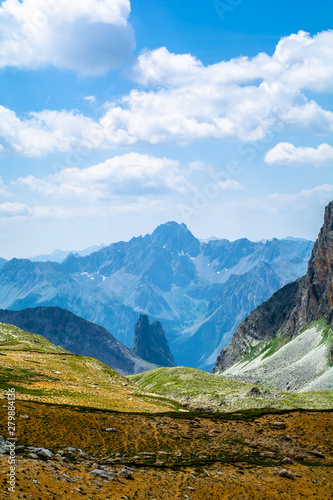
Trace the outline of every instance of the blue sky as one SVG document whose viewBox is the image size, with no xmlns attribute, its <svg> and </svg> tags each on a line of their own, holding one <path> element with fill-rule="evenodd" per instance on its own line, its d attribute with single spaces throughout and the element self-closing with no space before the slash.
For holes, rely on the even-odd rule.
<svg viewBox="0 0 333 500">
<path fill-rule="evenodd" d="M 332 3 L 320 2 L 320 8 L 308 1 L 219 0 L 215 2 L 129 0 L 50 0 L 42 5 L 36 0 L 6 1 L 0 2 L 0 255 L 6 258 L 27 256 L 51 252 L 56 248 L 77 249 L 124 239 L 151 231 L 159 224 L 171 220 L 184 221 L 197 237 L 249 238 L 253 240 L 289 236 L 315 238 L 321 225 L 324 205 L 333 198 L 332 145 L 333 114 L 331 98 L 333 67 Z"/>
</svg>

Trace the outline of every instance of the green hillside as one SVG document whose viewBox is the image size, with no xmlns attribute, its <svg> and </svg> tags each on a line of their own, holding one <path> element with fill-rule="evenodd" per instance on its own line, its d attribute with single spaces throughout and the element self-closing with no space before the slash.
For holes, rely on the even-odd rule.
<svg viewBox="0 0 333 500">
<path fill-rule="evenodd" d="M 332 391 L 318 391 L 299 393 L 291 393 L 274 390 L 216 375 L 192 368 L 176 367 L 174 368 L 160 368 L 137 375 L 127 377 L 143 389 L 173 398 L 192 409 L 209 408 L 221 411 L 233 411 L 260 408 L 291 409 L 301 408 L 306 409 L 329 409 L 333 407 Z"/>
<path fill-rule="evenodd" d="M 0 397 L 5 398 L 7 389 L 15 387 L 17 399 L 37 401 L 47 403 L 73 405 L 121 411 L 157 412 L 164 411 L 177 411 L 181 407 L 177 402 L 166 400 L 166 398 L 153 398 L 117 372 L 94 358 L 75 355 L 51 343 L 42 336 L 28 333 L 16 327 L 0 323 Z"/>
</svg>

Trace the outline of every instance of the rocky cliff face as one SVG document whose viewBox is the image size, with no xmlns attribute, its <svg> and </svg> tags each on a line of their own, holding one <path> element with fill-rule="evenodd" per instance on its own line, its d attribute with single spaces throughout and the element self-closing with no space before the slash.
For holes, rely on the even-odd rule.
<svg viewBox="0 0 333 500">
<path fill-rule="evenodd" d="M 287 341 L 293 338 L 313 322 L 324 318 L 327 324 L 331 324 L 333 317 L 333 201 L 325 209 L 324 223 L 321 229 L 311 255 L 306 276 L 301 278 L 277 291 L 269 300 L 258 307 L 240 324 L 229 346 L 222 350 L 217 359 L 213 372 L 223 372 L 249 354 L 253 355 L 256 349 L 261 350 L 275 337 L 283 341 L 276 344 L 281 347 Z"/>
<path fill-rule="evenodd" d="M 333 315 L 333 201 L 325 208 L 324 222 L 314 246 L 308 267 L 307 273 L 300 297 L 296 306 L 291 316 L 286 333 L 291 337 L 298 333 L 303 328 L 312 322 L 322 318 L 326 319 L 328 323 L 332 323 Z"/>
<path fill-rule="evenodd" d="M 175 364 L 173 357 L 171 353 L 169 345 L 162 327 L 161 323 L 157 321 L 151 324 L 147 315 L 141 314 L 135 326 L 135 334 L 134 343 L 131 351 L 138 356 L 148 362 L 157 364 L 161 366 L 171 367 L 176 365 Z"/>
<path fill-rule="evenodd" d="M 114 338 L 105 328 L 85 320 L 75 315 L 69 311 L 58 307 L 37 307 L 16 311 L 4 310 L 0 310 L 0 322 L 14 325 L 31 333 L 42 335 L 55 344 L 67 349 L 75 354 L 94 357 L 116 370 L 125 375 L 140 373 L 155 367 L 139 358 L 123 345 Z"/>
</svg>

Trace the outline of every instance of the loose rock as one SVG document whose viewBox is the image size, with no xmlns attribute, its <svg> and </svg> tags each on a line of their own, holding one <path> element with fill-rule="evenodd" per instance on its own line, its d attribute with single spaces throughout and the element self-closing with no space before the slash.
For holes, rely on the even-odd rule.
<svg viewBox="0 0 333 500">
<path fill-rule="evenodd" d="M 321 452 L 317 450 L 313 450 L 312 452 L 311 450 L 311 454 L 312 454 L 317 457 L 320 458 L 325 458 L 325 455 Z"/>
<path fill-rule="evenodd" d="M 131 480 L 134 479 L 132 473 L 128 470 L 124 468 L 119 471 L 118 470 L 117 476 L 127 479 Z"/>
<path fill-rule="evenodd" d="M 284 429 L 286 428 L 286 424 L 283 422 L 273 422 L 275 423 L 271 424 L 273 428 L 278 429 Z"/>
<path fill-rule="evenodd" d="M 292 472 L 285 469 L 281 469 L 283 470 L 280 470 L 279 475 L 280 477 L 284 477 L 290 479 L 294 479 L 294 474 Z"/>
<path fill-rule="evenodd" d="M 287 457 L 285 457 L 282 461 L 283 464 L 293 464 L 294 462 L 291 458 Z"/>
<path fill-rule="evenodd" d="M 35 454 L 40 458 L 45 459 L 47 460 L 52 458 L 53 457 L 53 453 L 49 450 L 44 448 L 38 448 L 35 450 Z"/>
<path fill-rule="evenodd" d="M 94 475 L 96 477 L 100 477 L 107 480 L 111 481 L 112 480 L 116 477 L 115 473 L 106 471 L 101 469 L 94 469 L 90 474 Z"/>
</svg>

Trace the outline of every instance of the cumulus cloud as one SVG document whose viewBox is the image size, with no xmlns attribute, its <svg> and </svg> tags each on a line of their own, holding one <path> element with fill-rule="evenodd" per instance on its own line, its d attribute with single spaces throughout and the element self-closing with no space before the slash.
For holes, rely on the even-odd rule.
<svg viewBox="0 0 333 500">
<path fill-rule="evenodd" d="M 17 202 L 6 202 L 1 204 L 0 205 L 0 216 L 3 217 L 10 217 L 27 216 L 31 215 L 32 212 L 30 208 L 24 204 Z"/>
<path fill-rule="evenodd" d="M 101 74 L 128 61 L 135 46 L 133 29 L 127 21 L 130 13 L 130 0 L 48 0 L 44 3 L 37 0 L 4 0 L 0 7 L 0 67 L 36 68 L 51 65 L 61 68 L 73 70 L 81 74 Z"/>
<path fill-rule="evenodd" d="M 134 90 L 112 105 L 101 121 L 104 127 L 115 134 L 122 132 L 124 141 L 131 142 L 137 140 L 149 142 L 153 144 L 173 140 L 185 142 L 207 137 L 223 138 L 229 137 L 247 141 L 261 140 L 277 122 L 297 128 L 315 130 L 319 133 L 328 133 L 333 130 L 333 113 L 321 108 L 317 102 L 306 97 L 306 91 L 326 92 L 331 90 L 333 75 L 333 31 L 326 31 L 312 37 L 307 33 L 301 32 L 281 39 L 273 55 L 261 53 L 252 58 L 241 57 L 206 66 L 190 54 L 172 54 L 164 47 L 151 51 L 147 51 L 140 56 L 134 69 L 134 77 L 139 84 L 146 86 L 145 90 Z"/>
<path fill-rule="evenodd" d="M 134 153 L 130 153 L 122 156 L 117 156 L 97 165 L 81 169 L 77 168 L 67 168 L 56 174 L 47 176 L 39 179 L 31 175 L 19 178 L 14 184 L 25 187 L 38 192 L 46 196 L 52 196 L 58 198 L 83 198 L 93 201 L 114 196 L 126 195 L 131 196 L 142 196 L 152 194 L 159 194 L 170 192 L 186 193 L 188 184 L 182 173 L 178 162 L 173 160 Z"/>
<path fill-rule="evenodd" d="M 6 149 L 10 148 L 22 155 L 36 157 L 45 155 L 53 151 L 59 151 L 66 152 L 75 147 L 98 148 L 103 145 L 105 138 L 105 133 L 99 124 L 95 122 L 90 118 L 84 116 L 74 111 L 52 111 L 46 110 L 37 113 L 33 112 L 22 118 L 20 118 L 12 111 L 0 105 L 0 141 L 2 141 Z"/>
<path fill-rule="evenodd" d="M 182 145 L 198 139 L 213 138 L 230 138 L 242 141 L 259 141 L 268 136 L 277 126 L 327 135 L 333 131 L 333 112 L 324 109 L 313 99 L 308 99 L 307 92 L 316 93 L 331 91 L 333 72 L 333 31 L 326 31 L 311 37 L 308 33 L 301 32 L 281 39 L 273 55 L 261 53 L 252 58 L 241 57 L 206 66 L 190 54 L 172 54 L 164 47 L 151 51 L 147 51 L 140 56 L 133 70 L 133 75 L 137 83 L 145 88 L 136 88 L 116 101 L 105 103 L 105 112 L 98 121 L 73 111 L 44 111 L 20 117 L 7 108 L 0 108 L 0 143 L 22 154 L 33 156 L 43 155 L 56 150 L 66 151 L 86 143 L 92 135 L 94 140 L 90 148 L 109 148 L 115 145 L 130 145 L 138 143 L 156 144 L 170 142 Z"/>
<path fill-rule="evenodd" d="M 266 153 L 264 161 L 269 164 L 282 164 L 297 165 L 312 164 L 318 167 L 322 165 L 332 164 L 333 160 L 333 147 L 325 143 L 320 145 L 316 148 L 312 147 L 295 147 L 293 144 L 285 142 L 281 142 Z"/>
<path fill-rule="evenodd" d="M 308 89 L 318 92 L 331 91 L 333 72 L 332 58 L 333 52 L 332 44 L 333 32 L 330 30 L 319 33 L 312 37 L 307 33 L 303 31 L 281 38 L 272 57 L 265 53 L 260 53 L 253 58 L 245 57 L 240 57 L 206 66 L 199 60 L 190 54 L 172 54 L 164 47 L 151 51 L 145 51 L 138 59 L 133 71 L 135 79 L 142 85 L 159 85 L 177 87 L 188 83 L 192 84 L 194 80 L 207 84 L 223 85 L 228 84 L 250 84 L 260 80 L 273 83 L 278 81 L 285 84 L 292 89 Z"/>
</svg>

